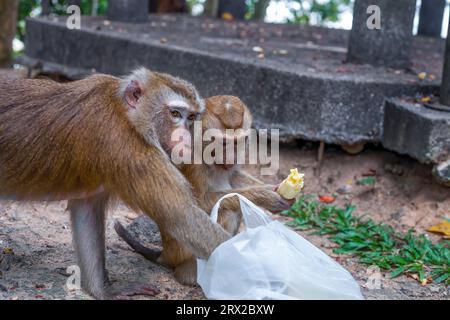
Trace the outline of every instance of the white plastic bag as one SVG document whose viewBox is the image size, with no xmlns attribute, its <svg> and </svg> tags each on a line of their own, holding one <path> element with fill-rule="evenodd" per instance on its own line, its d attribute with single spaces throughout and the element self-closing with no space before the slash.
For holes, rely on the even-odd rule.
<svg viewBox="0 0 450 320">
<path fill-rule="evenodd" d="M 264 211 L 239 194 L 228 194 L 220 199 L 211 212 L 211 219 L 216 223 L 221 200 L 235 196 L 239 197 L 241 209 L 244 219 L 246 230 L 216 248 L 208 260 L 197 259 L 198 270 L 197 279 L 207 298 L 214 299 L 363 299 L 359 286 L 347 270 L 298 234 L 277 221 L 273 221 Z"/>
</svg>

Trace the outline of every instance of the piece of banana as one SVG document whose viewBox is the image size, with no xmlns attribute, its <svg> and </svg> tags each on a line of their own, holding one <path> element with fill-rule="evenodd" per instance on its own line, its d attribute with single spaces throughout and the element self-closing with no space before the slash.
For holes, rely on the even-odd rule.
<svg viewBox="0 0 450 320">
<path fill-rule="evenodd" d="M 290 170 L 290 174 L 280 185 L 277 191 L 284 199 L 289 200 L 293 199 L 299 194 L 301 190 L 304 186 L 304 174 L 302 174 L 298 172 L 297 168 Z"/>
</svg>

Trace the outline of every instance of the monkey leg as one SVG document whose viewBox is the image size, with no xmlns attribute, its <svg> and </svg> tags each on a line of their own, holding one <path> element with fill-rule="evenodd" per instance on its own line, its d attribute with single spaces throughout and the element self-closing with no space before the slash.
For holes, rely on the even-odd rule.
<svg viewBox="0 0 450 320">
<path fill-rule="evenodd" d="M 147 259 L 153 262 L 170 268 L 174 268 L 174 276 L 181 284 L 190 285 L 196 285 L 196 275 L 197 277 L 196 268 L 196 261 L 192 254 L 183 246 L 180 244 L 166 232 L 162 231 L 161 234 L 164 249 L 162 251 L 149 248 L 140 243 L 138 239 L 134 238 L 119 221 L 116 221 L 114 227 L 118 235 L 132 248 Z"/>
<path fill-rule="evenodd" d="M 106 299 L 108 294 L 107 290 L 109 286 L 108 278 L 105 266 L 105 229 L 106 209 L 108 198 L 108 194 L 102 194 L 90 198 L 73 200 L 69 200 L 68 205 L 68 210 L 70 211 L 74 245 L 79 266 L 81 270 L 81 285 L 83 289 L 94 297 L 100 299 Z"/>
<path fill-rule="evenodd" d="M 166 232 L 160 231 L 164 249 L 162 251 L 149 248 L 140 243 L 139 240 L 132 236 L 119 221 L 115 221 L 114 227 L 118 235 L 132 248 L 147 259 L 153 262 L 170 268 L 174 268 L 174 275 L 178 282 L 185 285 L 193 286 L 197 284 L 197 263 L 195 257 L 183 246 Z M 219 214 L 219 222 L 224 228 L 228 232 L 233 235 L 237 233 L 240 225 L 242 216 L 240 211 L 236 212 L 228 210 L 221 210 Z"/>
<path fill-rule="evenodd" d="M 172 237 L 166 232 L 162 231 L 161 235 L 163 246 L 163 250 L 152 249 L 145 246 L 129 233 L 126 229 L 119 221 L 115 221 L 114 227 L 118 235 L 134 250 L 148 260 L 152 262 L 157 263 L 166 267 L 173 268 L 177 266 L 193 255 L 185 247 L 181 245 Z"/>
<path fill-rule="evenodd" d="M 106 210 L 109 198 L 108 194 L 104 193 L 90 198 L 73 200 L 69 200 L 68 207 L 71 217 L 74 244 L 78 262 L 81 272 L 81 283 L 82 289 L 97 299 L 107 299 L 111 298 L 120 299 L 126 299 L 131 296 L 140 295 L 155 296 L 160 292 L 149 284 L 131 284 L 116 291 L 111 290 L 105 264 L 105 230 Z"/>
<path fill-rule="evenodd" d="M 190 250 L 185 246 L 174 238 L 165 230 L 160 228 L 161 235 L 163 246 L 163 250 L 161 254 L 160 258 L 158 262 L 163 265 L 171 268 L 175 268 L 181 264 L 186 260 L 193 256 Z"/>
<path fill-rule="evenodd" d="M 186 260 L 176 267 L 175 266 L 174 275 L 178 282 L 184 285 L 194 286 L 197 285 L 197 261 L 192 255 L 192 257 Z"/>
</svg>

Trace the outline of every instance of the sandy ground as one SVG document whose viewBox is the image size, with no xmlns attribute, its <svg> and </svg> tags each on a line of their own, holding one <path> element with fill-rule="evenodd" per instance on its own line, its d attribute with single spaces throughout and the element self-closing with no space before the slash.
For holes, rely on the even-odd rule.
<svg viewBox="0 0 450 320">
<path fill-rule="evenodd" d="M 268 182 L 275 183 L 283 178 L 293 166 L 306 173 L 306 193 L 326 195 L 333 194 L 339 189 L 345 189 L 346 193 L 338 196 L 337 203 L 352 203 L 358 205 L 357 214 L 368 213 L 373 219 L 386 222 L 404 231 L 412 227 L 421 232 L 450 214 L 450 189 L 439 186 L 432 181 L 429 167 L 419 164 L 411 159 L 380 150 L 367 149 L 357 156 L 347 155 L 336 147 L 327 147 L 320 169 L 316 159 L 316 144 L 304 143 L 281 147 L 279 176 L 261 177 Z M 65 211 L 66 203 L 21 203 L 0 201 L 0 249 L 0 293 L 0 299 L 90 299 L 81 292 L 68 292 L 65 285 L 68 277 L 65 270 L 75 263 L 68 215 Z M 130 224 L 137 215 L 120 204 L 109 214 L 107 236 L 107 262 L 110 278 L 117 287 L 132 282 L 147 282 L 156 285 L 162 292 L 155 299 L 204 299 L 200 288 L 179 285 L 174 279 L 171 271 L 149 262 L 131 250 L 116 234 L 113 228 L 114 219 L 118 219 L 125 224 Z M 371 271 L 350 256 L 344 255 L 339 256 L 331 253 L 333 245 L 324 237 L 311 236 L 306 231 L 302 235 L 331 255 L 348 269 L 363 288 L 366 299 L 449 299 L 449 290 L 442 285 L 431 284 L 423 286 L 411 278 L 404 276 L 392 280 L 382 273 L 381 286 L 376 289 L 368 289 L 368 278 L 373 279 Z M 358 186 L 355 182 L 370 170 L 376 171 L 377 185 L 368 187 Z M 257 168 L 250 168 L 250 172 L 257 173 Z M 434 240 L 438 240 L 439 236 L 429 235 Z"/>
</svg>

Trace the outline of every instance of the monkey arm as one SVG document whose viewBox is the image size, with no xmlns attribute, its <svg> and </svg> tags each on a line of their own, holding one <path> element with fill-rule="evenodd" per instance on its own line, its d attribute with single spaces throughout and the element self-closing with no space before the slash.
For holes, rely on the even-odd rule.
<svg viewBox="0 0 450 320">
<path fill-rule="evenodd" d="M 209 204 L 208 210 L 211 211 L 215 203 L 223 196 L 230 193 L 237 193 L 245 197 L 255 204 L 272 212 L 279 212 L 290 208 L 289 202 L 284 199 L 277 193 L 272 190 L 272 186 L 266 185 L 262 185 L 260 186 L 255 186 L 228 190 L 221 192 L 208 192 L 204 195 L 205 203 Z M 240 211 L 240 205 L 237 197 L 233 197 L 224 199 L 221 205 L 221 210 Z"/>
<path fill-rule="evenodd" d="M 240 169 L 236 169 L 238 170 L 235 170 L 230 179 L 231 186 L 234 188 L 240 188 L 248 186 L 261 186 L 265 184 L 263 182 L 244 171 Z"/>
<path fill-rule="evenodd" d="M 207 258 L 217 246 L 230 238 L 229 234 L 219 225 L 211 222 L 207 214 L 197 206 L 187 181 L 181 173 L 171 163 L 169 159 L 156 149 L 149 154 L 129 159 L 126 168 L 114 173 L 115 180 L 111 182 L 111 186 L 116 186 L 115 191 L 124 202 L 134 209 L 140 210 L 145 213 L 157 223 L 160 229 L 165 231 L 176 240 L 183 244 L 198 257 Z"/>
</svg>

